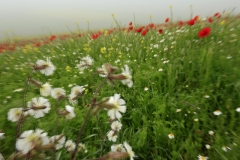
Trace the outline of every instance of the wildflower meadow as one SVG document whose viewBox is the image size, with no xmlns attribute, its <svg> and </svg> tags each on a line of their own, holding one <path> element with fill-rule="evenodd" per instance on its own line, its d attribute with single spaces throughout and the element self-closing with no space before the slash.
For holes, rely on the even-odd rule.
<svg viewBox="0 0 240 160">
<path fill-rule="evenodd" d="M 46 159 L 63 160 L 67 159 L 104 160 L 114 159 L 169 160 L 191 160 L 195 159 L 204 160 L 208 159 L 219 160 L 240 160 L 240 154 L 240 25 L 240 16 L 227 12 L 220 12 L 208 17 L 193 16 L 186 20 L 173 20 L 171 16 L 163 22 L 151 22 L 151 15 L 149 24 L 137 24 L 134 20 L 125 26 L 119 24 L 116 15 L 111 15 L 115 23 L 111 28 L 98 30 L 78 31 L 60 35 L 53 35 L 31 39 L 11 38 L 0 42 L 0 114 L 0 159 L 16 160 L 20 159 L 35 160 Z"/>
</svg>

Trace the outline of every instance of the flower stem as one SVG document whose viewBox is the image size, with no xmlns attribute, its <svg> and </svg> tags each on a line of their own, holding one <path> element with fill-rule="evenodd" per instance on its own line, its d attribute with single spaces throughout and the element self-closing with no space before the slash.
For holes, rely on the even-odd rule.
<svg viewBox="0 0 240 160">
<path fill-rule="evenodd" d="M 54 134 L 55 136 L 54 141 L 56 141 L 57 130 L 58 128 L 58 123 L 59 117 L 57 109 L 59 105 L 59 101 L 58 99 L 55 107 L 56 113 L 57 118 L 56 116 L 56 120 L 55 123 Z M 53 159 L 55 160 L 56 158 L 56 149 L 53 149 Z"/>
<path fill-rule="evenodd" d="M 21 129 L 21 125 L 23 120 L 24 114 L 24 110 L 26 107 L 26 95 L 28 90 L 29 84 L 30 81 L 34 72 L 34 68 L 29 74 L 25 84 L 25 86 L 23 94 L 22 108 L 22 112 L 19 120 L 18 121 L 16 132 L 16 142 L 17 140 L 17 139 L 20 135 Z"/>
<path fill-rule="evenodd" d="M 100 124 L 100 121 L 98 115 L 96 115 L 96 117 L 99 129 L 100 130 L 99 133 L 101 137 L 101 149 L 100 147 L 101 152 L 100 156 L 102 156 L 103 152 L 102 154 L 103 150 L 103 147 L 105 139 L 105 135 L 103 138 L 102 135 L 103 137 L 102 128 Z"/>
<path fill-rule="evenodd" d="M 80 142 L 82 134 L 83 134 L 83 131 L 88 120 L 90 116 L 92 110 L 96 103 L 97 98 L 98 94 L 103 86 L 105 84 L 108 79 L 108 77 L 106 77 L 101 83 L 96 90 L 94 94 L 94 97 L 93 97 L 91 105 L 86 115 L 83 123 L 79 131 L 76 143 L 77 146 L 79 142 Z M 77 148 L 76 146 L 71 156 L 71 159 L 74 160 L 76 155 L 77 149 Z"/>
</svg>

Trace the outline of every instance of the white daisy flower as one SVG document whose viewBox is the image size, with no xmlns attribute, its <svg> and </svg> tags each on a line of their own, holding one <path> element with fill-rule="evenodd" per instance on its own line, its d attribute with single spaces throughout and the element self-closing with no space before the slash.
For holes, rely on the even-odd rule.
<svg viewBox="0 0 240 160">
<path fill-rule="evenodd" d="M 97 71 L 99 72 L 99 76 L 102 77 L 107 77 L 109 73 L 108 74 L 108 70 L 107 70 L 105 65 L 102 65 L 102 68 L 98 68 Z"/>
<path fill-rule="evenodd" d="M 57 136 L 52 136 L 50 139 L 50 143 L 54 143 L 55 145 L 55 149 L 58 150 L 62 148 L 65 142 L 66 138 L 65 136 L 61 135 L 55 135 Z"/>
<path fill-rule="evenodd" d="M 125 68 L 126 69 L 122 68 L 122 75 L 125 76 L 126 79 L 120 81 L 123 83 L 123 84 L 129 86 L 127 87 L 132 87 L 133 84 L 132 77 L 130 70 L 128 66 L 129 65 L 125 65 L 124 64 Z"/>
<path fill-rule="evenodd" d="M 117 70 L 118 70 L 118 68 L 114 66 L 112 66 L 108 63 L 106 63 L 102 65 L 102 68 L 98 68 L 97 71 L 98 72 L 100 77 L 106 77 L 110 75 Z"/>
<path fill-rule="evenodd" d="M 207 132 L 210 134 L 208 135 L 212 135 L 210 136 L 214 135 L 214 132 L 212 131 Z"/>
<path fill-rule="evenodd" d="M 207 160 L 209 158 L 204 156 L 198 155 L 198 158 L 197 156 L 198 160 Z"/>
<path fill-rule="evenodd" d="M 85 57 L 84 57 L 80 60 L 80 64 L 77 65 L 77 68 L 81 71 L 82 71 L 90 66 L 92 66 L 92 65 L 94 61 L 89 55 Z"/>
<path fill-rule="evenodd" d="M 223 151 L 228 152 L 228 150 L 231 150 L 231 148 L 227 146 L 223 146 L 222 149 Z"/>
<path fill-rule="evenodd" d="M 71 94 L 80 95 L 82 94 L 85 89 L 84 86 L 76 86 L 71 89 Z"/>
<path fill-rule="evenodd" d="M 227 152 L 227 150 L 226 146 L 223 146 L 222 149 L 223 151 Z"/>
<path fill-rule="evenodd" d="M 171 134 L 168 134 L 169 139 L 174 139 L 175 137 L 173 133 L 169 133 Z"/>
<path fill-rule="evenodd" d="M 203 96 L 206 98 L 210 98 L 210 96 L 208 95 Z"/>
<path fill-rule="evenodd" d="M 40 95 L 43 96 L 49 96 L 51 93 L 51 89 L 52 89 L 50 84 L 48 82 L 44 84 L 40 87 Z"/>
<path fill-rule="evenodd" d="M 221 116 L 222 112 L 218 110 L 217 110 L 213 112 L 215 116 L 216 115 L 219 116 L 220 114 Z"/>
<path fill-rule="evenodd" d="M 41 73 L 46 75 L 47 76 L 52 75 L 55 69 L 55 67 L 50 60 L 50 58 L 47 58 L 47 61 L 42 60 L 38 60 L 36 63 L 36 65 L 35 69 L 40 71 Z"/>
<path fill-rule="evenodd" d="M 111 129 L 115 131 L 120 131 L 122 127 L 122 124 L 118 121 L 114 121 L 111 125 Z"/>
<path fill-rule="evenodd" d="M 195 118 L 194 121 L 197 122 L 200 120 L 197 118 Z"/>
<path fill-rule="evenodd" d="M 135 154 L 132 150 L 132 147 L 126 142 L 124 142 L 124 147 L 125 147 L 130 158 L 130 160 L 134 160 L 132 159 L 137 156 Z"/>
<path fill-rule="evenodd" d="M 126 152 L 126 151 L 122 144 L 118 144 L 116 145 L 112 145 L 111 147 L 111 151 L 114 152 Z"/>
<path fill-rule="evenodd" d="M 208 149 L 210 149 L 212 147 L 208 144 L 207 144 L 204 146 Z"/>
<path fill-rule="evenodd" d="M 111 96 L 108 101 L 107 103 L 113 106 L 113 108 L 108 110 L 108 117 L 109 115 L 111 119 L 116 119 L 114 118 L 120 119 L 122 116 L 120 112 L 124 113 L 126 112 L 126 108 L 125 104 L 126 104 L 124 100 L 122 99 L 120 99 L 120 94 L 114 94 L 114 96 Z"/>
<path fill-rule="evenodd" d="M 13 108 L 9 110 L 8 115 L 8 120 L 13 121 L 11 122 L 16 122 L 20 119 L 22 112 L 22 108 Z"/>
<path fill-rule="evenodd" d="M 115 132 L 111 130 L 111 131 L 108 132 L 107 136 L 109 141 L 111 141 L 116 142 L 117 138 L 117 136 Z"/>
<path fill-rule="evenodd" d="M 74 94 L 71 93 L 68 97 L 69 102 L 73 105 L 76 105 L 77 103 L 77 98 L 78 96 Z"/>
<path fill-rule="evenodd" d="M 181 112 L 181 109 L 177 109 L 176 112 Z"/>
<path fill-rule="evenodd" d="M 71 119 L 75 117 L 74 108 L 68 105 L 64 107 L 67 109 L 65 110 L 69 113 L 65 115 L 66 120 L 67 119 Z"/>
<path fill-rule="evenodd" d="M 235 110 L 238 112 L 240 112 L 240 107 Z"/>
<path fill-rule="evenodd" d="M 76 145 L 72 140 L 68 140 L 67 142 L 66 140 L 65 147 L 67 150 L 67 151 L 72 152 L 73 152 L 76 146 Z"/>
<path fill-rule="evenodd" d="M 37 129 L 34 131 L 32 130 L 24 131 L 17 140 L 16 143 L 16 148 L 24 154 L 25 154 L 32 150 L 33 149 L 49 143 L 49 138 L 47 137 L 47 133 L 43 133 L 43 130 Z"/>
<path fill-rule="evenodd" d="M 63 89 L 61 88 L 55 88 L 51 90 L 51 96 L 55 99 L 59 99 L 65 97 L 66 93 L 67 92 Z"/>
<path fill-rule="evenodd" d="M 78 146 L 80 147 L 79 150 L 84 149 L 85 151 L 83 152 L 87 153 L 88 151 L 86 148 L 85 144 L 81 143 L 79 143 Z"/>
<path fill-rule="evenodd" d="M 48 113 L 50 110 L 50 104 L 48 100 L 44 98 L 40 97 L 38 98 L 32 98 L 32 100 L 28 102 L 27 107 L 29 108 L 28 113 L 35 118 L 37 118 L 44 117 L 46 113 Z"/>
</svg>

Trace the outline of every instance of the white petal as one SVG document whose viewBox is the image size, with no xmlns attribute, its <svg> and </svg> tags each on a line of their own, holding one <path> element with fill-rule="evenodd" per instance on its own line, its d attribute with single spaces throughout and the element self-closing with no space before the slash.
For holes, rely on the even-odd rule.
<svg viewBox="0 0 240 160">
<path fill-rule="evenodd" d="M 119 119 L 123 116 L 119 113 L 121 112 L 116 111 L 116 118 Z"/>
<path fill-rule="evenodd" d="M 108 110 L 108 117 L 109 115 L 111 119 L 115 119 L 115 110 Z"/>
<path fill-rule="evenodd" d="M 122 99 L 121 98 L 118 102 L 119 105 L 125 105 L 127 103 Z"/>
<path fill-rule="evenodd" d="M 114 99 L 117 103 L 118 102 L 120 98 L 120 94 L 114 94 Z"/>
<path fill-rule="evenodd" d="M 119 106 L 118 110 L 123 113 L 127 112 L 126 111 L 126 106 Z"/>
</svg>

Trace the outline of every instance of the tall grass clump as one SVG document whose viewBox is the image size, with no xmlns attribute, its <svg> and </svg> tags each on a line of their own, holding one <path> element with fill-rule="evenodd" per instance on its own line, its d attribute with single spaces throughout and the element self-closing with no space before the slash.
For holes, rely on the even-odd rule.
<svg viewBox="0 0 240 160">
<path fill-rule="evenodd" d="M 11 39 L 7 42 L 0 44 L 0 66 L 1 74 L 0 83 L 1 87 L 0 102 L 1 106 L 0 147 L 1 154 L 4 159 L 120 159 L 128 158 L 149 159 L 225 159 L 238 160 L 240 156 L 240 64 L 240 20 L 239 16 L 226 13 L 218 13 L 202 20 L 199 16 L 191 16 L 190 20 L 173 22 L 172 17 L 166 19 L 164 23 L 160 24 L 151 23 L 143 26 L 131 23 L 126 27 L 122 28 L 112 14 L 116 24 L 116 28 L 72 34 L 54 35 L 45 38 L 30 40 Z"/>
</svg>

